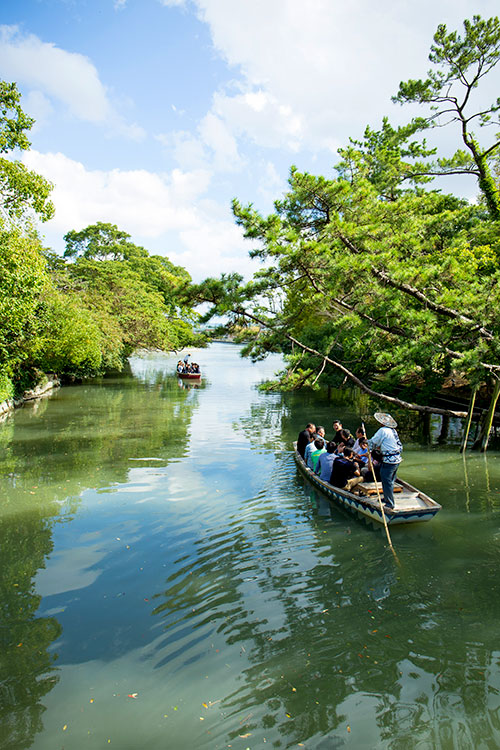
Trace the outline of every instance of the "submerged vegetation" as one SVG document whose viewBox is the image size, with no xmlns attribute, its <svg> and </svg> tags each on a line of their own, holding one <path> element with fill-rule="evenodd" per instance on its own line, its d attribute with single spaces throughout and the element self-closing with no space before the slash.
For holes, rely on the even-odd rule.
<svg viewBox="0 0 500 750">
<path fill-rule="evenodd" d="M 34 122 L 22 111 L 19 93 L 14 83 L 0 82 L 0 153 L 8 155 L 0 157 L 0 402 L 20 395 L 48 372 L 71 378 L 87 377 L 122 368 L 127 357 L 137 348 L 175 350 L 191 344 L 203 344 L 203 338 L 193 332 L 193 324 L 197 317 L 191 308 L 180 301 L 179 292 L 191 279 L 186 270 L 171 263 L 166 257 L 149 254 L 147 250 L 132 243 L 129 235 L 111 224 L 99 222 L 80 231 L 69 231 L 65 237 L 66 247 L 64 258 L 44 248 L 35 226 L 36 217 L 44 222 L 52 217 L 54 208 L 49 198 L 52 186 L 42 177 L 26 169 L 13 155 L 16 151 L 28 149 L 30 145 L 26 133 Z"/>
<path fill-rule="evenodd" d="M 488 105 L 477 101 L 482 79 L 493 70 L 500 56 L 500 21 L 476 17 L 464 23 L 464 37 L 440 25 L 429 56 L 433 66 L 426 79 L 402 82 L 395 101 L 419 103 L 427 112 L 403 127 L 393 128 L 385 118 L 379 131 L 367 127 L 362 140 L 353 140 L 341 150 L 335 178 L 310 175 L 292 167 L 287 195 L 275 202 L 275 211 L 267 217 L 235 200 L 232 207 L 237 222 L 257 247 L 250 254 L 264 263 L 248 284 L 235 274 L 207 280 L 192 289 L 192 299 L 212 304 L 207 316 L 224 315 L 240 326 L 243 320 L 260 327 L 245 352 L 257 360 L 272 351 L 283 351 L 288 365 L 281 378 L 281 388 L 314 386 L 321 381 L 336 386 L 347 380 L 385 401 L 422 412 L 459 413 L 430 406 L 434 396 L 457 377 L 473 391 L 481 384 L 496 404 L 500 374 L 500 251 L 499 134 L 481 141 L 485 126 L 499 127 L 500 98 Z M 438 175 L 474 175 L 480 195 L 476 205 L 428 185 Z M 449 157 L 437 155 L 420 136 L 442 126 L 462 140 L 462 147 Z M 487 422 L 482 432 L 490 433 Z"/>
</svg>

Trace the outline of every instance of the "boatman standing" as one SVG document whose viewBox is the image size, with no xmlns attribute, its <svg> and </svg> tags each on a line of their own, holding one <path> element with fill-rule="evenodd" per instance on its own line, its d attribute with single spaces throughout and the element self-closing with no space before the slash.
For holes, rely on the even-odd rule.
<svg viewBox="0 0 500 750">
<path fill-rule="evenodd" d="M 377 449 L 382 453 L 383 458 L 380 471 L 380 476 L 382 484 L 384 498 L 384 502 L 388 507 L 394 508 L 394 498 L 393 491 L 398 467 L 402 460 L 402 445 L 396 430 L 397 423 L 390 414 L 378 412 L 374 414 L 375 419 L 382 425 L 368 442 L 370 450 Z"/>
</svg>

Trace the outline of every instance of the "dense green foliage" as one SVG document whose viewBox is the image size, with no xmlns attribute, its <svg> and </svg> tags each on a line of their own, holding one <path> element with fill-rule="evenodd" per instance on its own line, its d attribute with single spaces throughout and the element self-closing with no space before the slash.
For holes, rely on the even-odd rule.
<svg viewBox="0 0 500 750">
<path fill-rule="evenodd" d="M 286 353 L 288 365 L 281 384 L 288 387 L 315 384 L 320 378 L 336 385 L 346 377 L 375 391 L 397 394 L 424 404 L 451 379 L 460 376 L 470 383 L 490 382 L 500 375 L 500 320 L 500 221 L 494 207 L 499 187 L 487 179 L 500 143 L 472 148 L 467 170 L 476 175 L 483 200 L 474 206 L 459 198 L 423 186 L 437 171 L 434 164 L 424 161 L 436 151 L 414 138 L 436 120 L 434 115 L 394 130 L 385 118 L 380 132 L 367 128 L 363 141 L 353 141 L 341 151 L 335 179 L 291 171 L 288 194 L 275 203 L 275 212 L 266 217 L 234 200 L 233 209 L 237 222 L 258 247 L 250 254 L 263 260 L 264 266 L 247 285 L 237 275 L 208 280 L 191 291 L 195 299 L 212 302 L 210 314 L 226 315 L 240 325 L 243 318 L 262 328 L 246 352 L 258 358 L 275 349 Z M 469 124 L 477 119 L 482 125 L 497 113 L 499 102 L 479 114 L 465 114 L 465 105 L 471 105 L 479 79 L 495 65 L 500 45 L 500 26 L 497 19 L 485 22 L 478 18 L 466 23 L 465 41 L 439 27 L 430 59 L 443 67 L 425 82 L 402 83 L 399 98 L 444 107 L 456 106 L 455 115 L 470 146 Z M 457 99 L 451 88 L 456 84 L 466 86 L 465 102 Z"/>
<path fill-rule="evenodd" d="M 184 346 L 203 343 L 203 338 L 194 334 L 192 325 L 196 317 L 192 310 L 180 302 L 180 290 L 191 280 L 185 269 L 175 266 L 165 257 L 149 255 L 147 250 L 132 243 L 129 235 L 110 224 L 98 223 L 78 232 L 72 231 L 66 235 L 67 250 L 64 259 L 43 248 L 33 223 L 35 213 L 44 221 L 53 215 L 53 207 L 49 199 L 51 186 L 44 178 L 29 171 L 18 161 L 1 157 L 0 163 L 0 401 L 19 395 L 47 372 L 69 377 L 86 377 L 121 368 L 127 356 L 137 348 L 180 349 Z M 19 92 L 14 84 L 0 82 L 0 154 L 30 148 L 26 133 L 34 123 L 21 109 Z"/>
</svg>

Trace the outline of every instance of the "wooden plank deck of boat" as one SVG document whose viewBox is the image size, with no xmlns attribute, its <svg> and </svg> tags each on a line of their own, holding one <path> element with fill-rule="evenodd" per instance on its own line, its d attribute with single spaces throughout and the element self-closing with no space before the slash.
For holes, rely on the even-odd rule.
<svg viewBox="0 0 500 750">
<path fill-rule="evenodd" d="M 402 510 L 407 511 L 418 510 L 429 507 L 429 501 L 423 493 L 414 490 L 397 483 L 395 487 L 394 496 L 395 510 Z M 365 501 L 371 505 L 378 507 L 379 503 L 375 488 L 375 484 L 371 483 L 369 486 L 372 494 L 366 495 L 362 488 L 357 486 Z M 381 498 L 383 502 L 383 493 L 381 483 L 378 484 Z"/>
</svg>

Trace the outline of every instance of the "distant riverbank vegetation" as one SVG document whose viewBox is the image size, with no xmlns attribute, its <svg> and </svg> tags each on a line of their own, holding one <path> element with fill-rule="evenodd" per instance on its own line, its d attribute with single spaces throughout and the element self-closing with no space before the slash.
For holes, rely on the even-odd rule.
<svg viewBox="0 0 500 750">
<path fill-rule="evenodd" d="M 400 83 L 394 102 L 421 106 L 422 115 L 397 128 L 385 117 L 379 130 L 367 127 L 363 136 L 340 149 L 335 178 L 316 176 L 291 168 L 288 193 L 275 202 L 275 211 L 267 217 L 235 200 L 233 206 L 235 219 L 255 245 L 251 255 L 264 263 L 247 284 L 236 273 L 209 280 L 191 288 L 191 300 L 212 303 L 206 317 L 222 315 L 241 326 L 243 319 L 259 329 L 245 351 L 256 360 L 273 351 L 284 352 L 287 366 L 280 379 L 281 388 L 315 387 L 319 382 L 337 386 L 346 381 L 389 403 L 418 411 L 462 415 L 466 413 L 432 406 L 433 398 L 456 379 L 466 386 L 471 397 L 470 415 L 478 387 L 487 395 L 489 406 L 483 413 L 483 447 L 487 437 L 500 391 L 500 149 L 500 98 L 486 103 L 483 83 L 494 72 L 500 56 L 500 24 L 498 18 L 483 19 L 478 16 L 464 22 L 463 35 L 439 25 L 429 56 L 431 67 L 425 78 Z M 460 180 L 460 174 L 477 179 L 477 202 L 472 202 L 432 187 L 436 175 Z M 430 136 L 440 127 L 462 143 L 453 154 L 439 154 L 422 136 Z"/>
<path fill-rule="evenodd" d="M 44 247 L 36 228 L 36 220 L 46 221 L 54 215 L 54 207 L 50 200 L 51 184 L 14 158 L 16 151 L 29 149 L 30 144 L 26 134 L 35 122 L 22 111 L 19 91 L 14 83 L 0 82 L 0 402 L 21 396 L 24 391 L 43 379 L 45 373 L 55 373 L 63 378 L 83 378 L 121 369 L 127 357 L 137 348 L 177 350 L 189 345 L 204 345 L 205 338 L 192 330 L 197 317 L 190 306 L 180 301 L 179 292 L 191 279 L 186 270 L 173 264 L 164 256 L 150 255 L 147 250 L 132 243 L 130 235 L 111 224 L 99 222 L 80 231 L 69 231 L 65 236 L 66 250 L 63 257 Z"/>
</svg>

